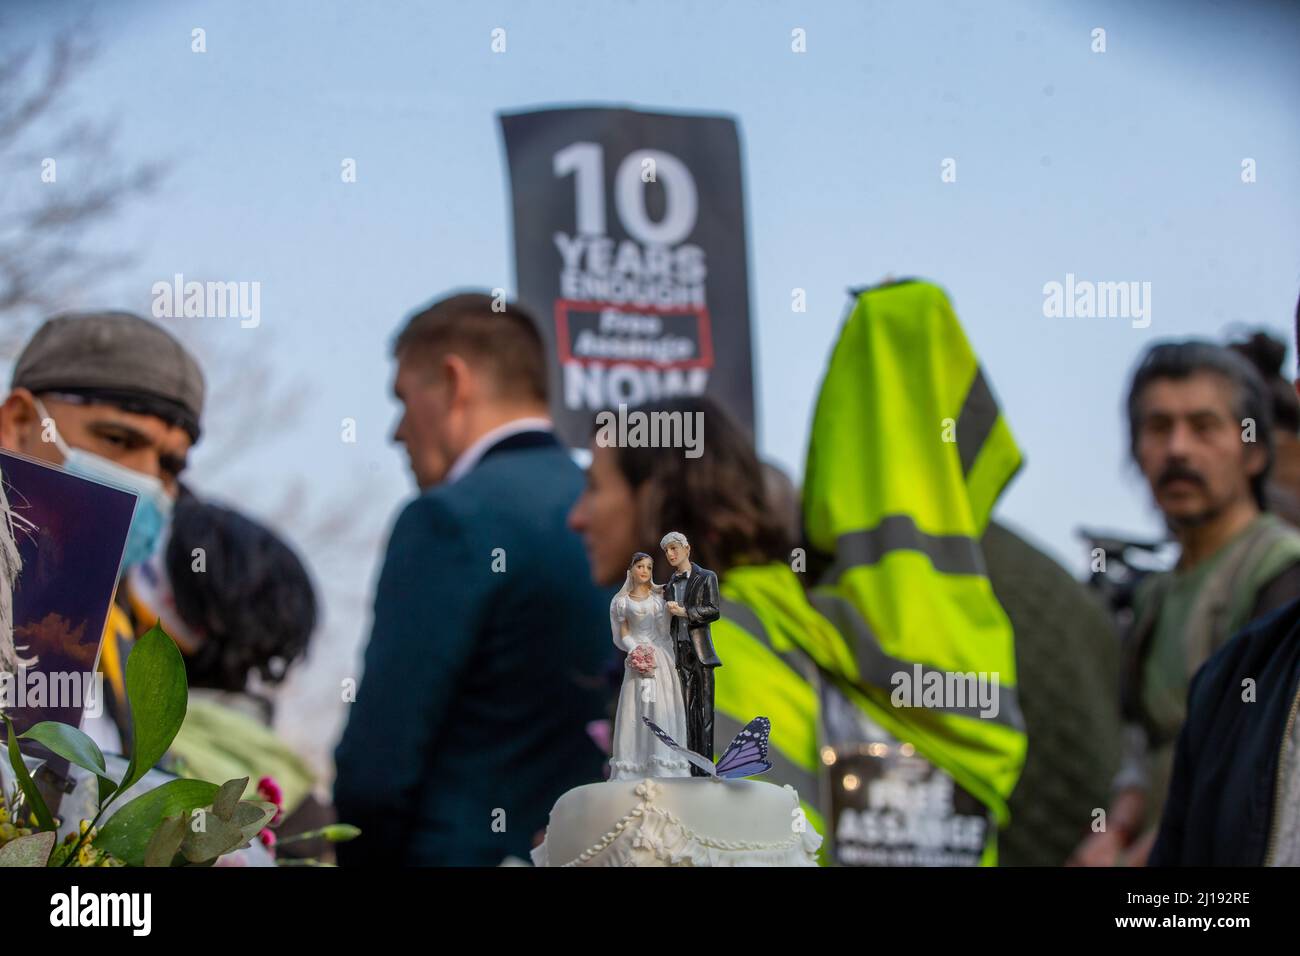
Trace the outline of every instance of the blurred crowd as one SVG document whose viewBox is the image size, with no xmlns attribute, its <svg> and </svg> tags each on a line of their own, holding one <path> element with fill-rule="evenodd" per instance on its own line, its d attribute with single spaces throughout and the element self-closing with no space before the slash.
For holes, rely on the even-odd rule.
<svg viewBox="0 0 1300 956">
<path fill-rule="evenodd" d="M 210 780 L 274 777 L 283 791 L 286 837 L 340 818 L 363 832 L 336 850 L 342 865 L 492 865 L 529 856 L 560 793 L 608 774 L 608 725 L 625 662 L 609 640 L 609 601 L 638 551 L 654 554 L 656 582 L 668 567 L 655 545 L 671 529 L 688 539 L 691 561 L 719 575 L 717 747 L 756 713 L 773 716 L 771 782 L 796 786 L 818 829 L 833 829 L 838 805 L 831 765 L 860 744 L 944 754 L 954 721 L 903 721 L 871 670 L 895 617 L 887 602 L 926 600 L 898 589 L 862 611 L 865 628 L 838 618 L 821 587 L 886 560 L 814 539 L 809 521 L 861 493 L 881 461 L 868 456 L 836 470 L 847 446 L 828 443 L 838 405 L 819 402 L 810 456 L 819 455 L 819 498 L 758 457 L 753 438 L 710 398 L 678 397 L 654 408 L 704 418 L 703 454 L 592 441 L 583 457 L 562 446 L 551 425 L 552 382 L 543 339 L 529 312 L 478 293 L 457 293 L 413 312 L 393 337 L 394 391 L 403 411 L 395 435 L 420 489 L 393 523 L 374 597 L 373 624 L 337 751 L 332 789 L 275 732 L 274 688 L 309 651 L 318 611 L 314 582 L 291 542 L 239 510 L 201 499 L 185 484 L 186 456 L 203 435 L 205 388 L 201 363 L 161 326 L 126 312 L 88 312 L 51 317 L 23 348 L 0 412 L 0 447 L 128 488 L 139 498 L 100 655 L 109 706 L 84 727 L 106 753 L 123 753 L 131 735 L 122 675 L 134 641 L 159 620 L 185 656 L 190 707 L 165 769 Z M 1011 776 L 981 781 L 978 764 L 954 758 L 953 776 L 997 813 L 984 861 L 1005 865 L 1300 864 L 1300 759 L 1296 723 L 1300 658 L 1300 400 L 1283 370 L 1288 345 L 1260 332 L 1231 343 L 1164 341 L 1137 355 L 1126 401 L 1129 452 L 1166 526 L 1173 564 L 1163 571 L 1127 558 L 1142 542 L 1094 539 L 1092 588 L 990 514 L 1019 457 L 988 493 L 978 489 L 979 448 L 944 449 L 972 502 L 968 579 L 978 579 L 1014 636 L 1015 712 L 990 740 L 1013 756 Z M 897 548 L 940 560 L 926 549 L 943 529 L 925 527 L 921 503 Z M 331 849 L 305 840 L 292 853 L 329 860 Z M 917 385 L 965 394 L 969 381 Z M 945 636 L 953 645 L 984 639 L 975 630 Z M 925 309 L 947 309 L 940 293 L 926 291 Z M 990 417 L 984 441 L 992 448 L 1002 419 Z M 834 832 L 827 833 L 826 862 L 836 862 Z M 1010 425 L 1033 410 L 1007 409 Z"/>
</svg>

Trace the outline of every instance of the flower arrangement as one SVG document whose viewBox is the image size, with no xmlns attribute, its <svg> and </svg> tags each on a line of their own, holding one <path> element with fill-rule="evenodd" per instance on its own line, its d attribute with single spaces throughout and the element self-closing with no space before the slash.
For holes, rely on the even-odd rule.
<svg viewBox="0 0 1300 956">
<path fill-rule="evenodd" d="M 639 644 L 628 654 L 628 665 L 637 671 L 642 677 L 651 677 L 655 670 L 653 650 L 649 644 Z"/>
<path fill-rule="evenodd" d="M 269 777 L 259 781 L 255 799 L 242 800 L 249 783 L 247 776 L 220 784 L 180 777 L 138 794 L 106 816 L 108 810 L 161 760 L 181 727 L 188 706 L 188 690 L 183 660 L 174 642 L 158 623 L 137 641 L 126 661 L 125 686 L 133 719 L 130 763 L 120 781 L 109 776 L 102 753 L 90 737 L 70 725 L 48 720 L 37 724 L 20 735 L 4 715 L 8 755 L 17 784 L 12 794 L 0 794 L 0 866 L 211 866 L 224 855 L 251 845 L 253 839 L 275 846 L 274 827 L 283 809 L 279 788 Z M 31 740 L 97 777 L 97 811 L 92 820 L 81 820 L 78 830 L 57 843 L 58 821 L 50 812 L 22 758 L 18 740 Z M 355 827 L 338 824 L 293 839 L 322 837 L 334 841 L 351 839 L 360 833 Z"/>
</svg>

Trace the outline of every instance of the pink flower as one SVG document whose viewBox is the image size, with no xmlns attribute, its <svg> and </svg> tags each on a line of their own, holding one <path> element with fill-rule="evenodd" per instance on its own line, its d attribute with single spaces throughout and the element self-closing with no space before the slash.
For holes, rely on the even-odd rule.
<svg viewBox="0 0 1300 956">
<path fill-rule="evenodd" d="M 276 844 L 276 837 L 273 831 L 268 828 L 263 828 L 258 835 L 260 841 L 268 851 L 274 851 Z"/>
<path fill-rule="evenodd" d="M 647 645 L 638 645 L 629 653 L 629 665 L 635 669 L 643 676 L 651 676 L 655 669 L 653 650 Z"/>
<path fill-rule="evenodd" d="M 258 780 L 257 789 L 259 794 L 268 802 L 274 803 L 278 806 L 282 806 L 283 800 L 282 792 L 279 786 L 273 778 L 269 776 L 265 776 Z"/>
<path fill-rule="evenodd" d="M 274 804 L 278 809 L 270 822 L 273 827 L 280 822 L 283 812 L 283 795 L 280 787 L 272 777 L 264 776 L 258 781 L 257 790 L 260 797 L 267 802 Z"/>
</svg>

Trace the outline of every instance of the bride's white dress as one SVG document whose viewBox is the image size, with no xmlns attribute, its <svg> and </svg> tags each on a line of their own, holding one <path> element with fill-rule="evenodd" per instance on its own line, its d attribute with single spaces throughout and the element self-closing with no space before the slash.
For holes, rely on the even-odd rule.
<svg viewBox="0 0 1300 956">
<path fill-rule="evenodd" d="M 611 768 L 611 780 L 638 777 L 684 777 L 690 775 L 690 763 L 666 747 L 640 719 L 644 716 L 650 718 L 675 740 L 684 744 L 686 739 L 686 720 L 683 696 L 670 637 L 668 613 L 662 595 L 653 591 L 640 601 L 621 593 L 610 605 L 616 645 L 629 652 L 639 645 L 649 645 L 652 649 L 656 669 L 651 677 L 643 677 L 633 668 L 625 667 L 614 726 Z M 621 624 L 625 620 L 628 625 L 628 634 L 623 637 Z"/>
</svg>

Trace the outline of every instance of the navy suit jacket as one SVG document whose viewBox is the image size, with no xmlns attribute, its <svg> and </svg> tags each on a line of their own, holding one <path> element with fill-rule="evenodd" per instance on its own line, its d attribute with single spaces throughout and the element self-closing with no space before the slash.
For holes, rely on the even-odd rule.
<svg viewBox="0 0 1300 956">
<path fill-rule="evenodd" d="M 612 652 L 607 611 L 609 593 L 593 585 L 581 540 L 566 527 L 566 516 L 584 485 L 581 471 L 548 432 L 524 432 L 498 442 L 459 482 L 433 487 L 405 507 L 393 528 L 375 598 L 373 632 L 365 654 L 364 675 L 336 753 L 335 801 L 339 820 L 361 827 L 362 837 L 338 847 L 343 865 L 494 865 L 510 854 L 527 859 L 534 834 L 544 829 L 554 800 L 571 787 L 600 780 L 605 757 L 585 732 L 587 722 L 606 716 L 602 672 Z"/>
</svg>

